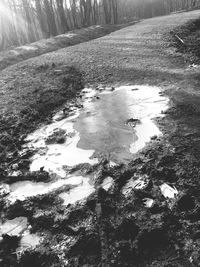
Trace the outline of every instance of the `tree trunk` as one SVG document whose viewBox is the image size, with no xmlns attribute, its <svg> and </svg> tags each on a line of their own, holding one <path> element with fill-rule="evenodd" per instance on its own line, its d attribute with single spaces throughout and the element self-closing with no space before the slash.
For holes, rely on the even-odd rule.
<svg viewBox="0 0 200 267">
<path fill-rule="evenodd" d="M 78 28 L 78 24 L 76 14 L 76 0 L 72 0 L 68 1 L 70 2 L 71 13 L 72 15 L 73 23 L 75 28 Z"/>
<path fill-rule="evenodd" d="M 48 0 L 44 0 L 44 4 L 46 12 L 47 17 L 47 21 L 48 25 L 49 35 L 53 35 L 53 36 L 57 35 L 57 30 L 54 14 L 52 11 L 53 7 L 49 5 L 51 4 L 49 2 Z M 51 3 L 52 5 L 52 2 Z"/>
<path fill-rule="evenodd" d="M 36 39 L 32 23 L 31 13 L 30 11 L 30 7 L 27 1 L 28 0 L 22 0 L 23 8 L 25 13 L 28 29 L 28 36 L 29 42 L 34 42 Z"/>
<path fill-rule="evenodd" d="M 63 5 L 63 0 L 56 0 L 57 4 L 58 11 L 62 27 L 63 27 L 63 31 L 66 32 L 70 29 L 69 28 L 65 14 L 64 8 Z"/>
<path fill-rule="evenodd" d="M 102 0 L 103 7 L 105 19 L 105 23 L 108 24 L 112 23 L 111 22 L 111 18 L 110 7 L 110 0 Z"/>
<path fill-rule="evenodd" d="M 113 23 L 116 24 L 118 23 L 118 5 L 117 0 L 112 0 L 112 4 L 113 16 Z"/>
<path fill-rule="evenodd" d="M 45 21 L 45 15 L 42 10 L 41 1 L 42 0 L 35 0 L 36 11 L 38 20 L 41 28 L 42 34 L 43 32 L 44 37 L 49 37 L 48 34 Z"/>
</svg>

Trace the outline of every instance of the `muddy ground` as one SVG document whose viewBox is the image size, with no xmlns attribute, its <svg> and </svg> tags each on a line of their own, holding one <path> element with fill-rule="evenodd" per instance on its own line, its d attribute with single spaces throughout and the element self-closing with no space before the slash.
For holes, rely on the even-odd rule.
<svg viewBox="0 0 200 267">
<path fill-rule="evenodd" d="M 8 68 L 2 72 L 1 89 L 4 93 L 1 97 L 0 105 L 2 116 L 2 131 L 0 139 L 2 150 L 1 178 L 12 184 L 13 177 L 9 177 L 9 169 L 13 161 L 29 160 L 30 155 L 26 154 L 22 160 L 18 155 L 25 136 L 45 120 L 49 120 L 52 113 L 67 100 L 74 98 L 85 82 L 96 85 L 100 82 L 107 84 L 131 82 L 136 83 L 146 83 L 158 85 L 165 89 L 165 93 L 171 100 L 170 108 L 165 112 L 165 117 L 156 120 L 163 133 L 162 137 L 154 137 L 151 143 L 128 164 L 111 167 L 105 159 L 91 169 L 88 165 L 77 166 L 76 170 L 86 173 L 95 173 L 97 190 L 87 200 L 85 204 L 70 205 L 65 208 L 55 192 L 46 196 L 35 197 L 9 205 L 1 198 L 1 214 L 3 219 L 12 219 L 19 216 L 26 216 L 34 232 L 40 233 L 45 237 L 42 243 L 34 250 L 27 250 L 17 259 L 17 255 L 13 253 L 18 245 L 18 238 L 11 239 L 7 235 L 1 242 L 0 258 L 2 266 L 139 266 L 186 266 L 200 266 L 200 231 L 199 227 L 200 215 L 199 181 L 200 135 L 199 120 L 200 116 L 199 77 L 199 67 L 190 66 L 198 61 L 199 53 L 198 46 L 193 49 L 193 58 L 184 47 L 184 54 L 179 42 L 174 42 L 174 33 L 179 36 L 181 31 L 187 32 L 185 37 L 189 39 L 199 35 L 197 28 L 191 32 L 186 30 L 191 27 L 190 17 L 199 17 L 199 12 L 191 12 L 147 20 L 102 39 L 91 42 L 90 47 L 83 45 L 34 59 Z M 147 186 L 139 190 L 132 190 L 126 198 L 120 191 L 133 175 L 149 178 Z M 174 199 L 165 199 L 158 188 L 163 182 L 176 187 L 180 194 Z M 106 176 L 114 177 L 115 183 L 108 192 L 98 186 Z M 48 180 L 48 174 L 42 172 L 19 178 Z M 146 198 L 154 199 L 153 207 L 145 207 L 144 202 Z M 187 22 L 186 26 L 177 27 Z M 88 53 L 88 57 L 84 57 L 84 53 Z M 22 166 L 26 169 L 28 163 Z M 186 52 L 188 60 L 185 62 Z M 107 49 L 111 45 L 111 50 Z"/>
</svg>

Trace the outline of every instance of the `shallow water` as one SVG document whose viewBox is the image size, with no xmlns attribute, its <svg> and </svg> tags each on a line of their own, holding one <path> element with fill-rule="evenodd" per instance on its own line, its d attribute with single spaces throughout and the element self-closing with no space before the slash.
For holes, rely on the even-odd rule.
<svg viewBox="0 0 200 267">
<path fill-rule="evenodd" d="M 26 217 L 17 217 L 17 218 L 10 220 L 8 220 L 4 223 L 0 223 L 0 236 L 4 234 L 8 234 L 12 236 L 17 236 L 24 232 L 27 228 L 28 226 L 28 221 Z"/>
<path fill-rule="evenodd" d="M 17 250 L 18 251 L 19 251 L 29 248 L 33 248 L 40 244 L 41 238 L 36 234 L 31 234 L 27 229 L 23 234 L 20 241 L 19 246 Z"/>
<path fill-rule="evenodd" d="M 152 119 L 161 114 L 161 112 L 167 108 L 167 99 L 159 94 L 161 92 L 159 88 L 147 86 L 121 86 L 112 91 L 105 91 L 99 94 L 99 100 L 86 103 L 81 113 L 75 122 L 74 127 L 80 134 L 80 140 L 78 143 L 78 148 L 95 150 L 96 154 L 109 156 L 112 161 L 117 162 L 124 162 L 128 161 L 132 158 L 132 154 L 142 149 L 152 136 L 161 134 L 158 128 L 152 120 Z M 134 128 L 126 124 L 126 121 L 131 118 L 140 120 L 140 123 Z"/>
<path fill-rule="evenodd" d="M 89 178 L 87 178 L 85 177 L 82 181 L 82 182 L 79 186 L 75 187 L 68 192 L 61 193 L 59 196 L 60 196 L 64 201 L 63 205 L 74 204 L 78 201 L 83 200 L 93 193 L 94 191 L 95 193 L 95 189 L 94 187 L 90 182 Z"/>
<path fill-rule="evenodd" d="M 28 136 L 27 140 L 30 141 L 29 146 L 38 149 L 38 153 L 36 153 L 32 159 L 32 163 L 30 167 L 30 171 L 35 171 L 40 169 L 40 167 L 44 167 L 44 170 L 57 174 L 62 177 L 66 177 L 66 174 L 62 167 L 66 165 L 68 166 L 72 166 L 83 163 L 88 163 L 93 164 L 98 161 L 90 159 L 94 152 L 94 150 L 84 150 L 77 147 L 77 145 L 80 139 L 79 133 L 74 130 L 73 125 L 73 121 L 78 115 L 78 110 L 75 115 L 73 115 L 68 118 L 59 121 L 55 121 L 51 124 L 43 127 L 39 129 L 29 136 Z M 69 136 L 64 144 L 53 144 L 49 145 L 45 144 L 46 138 L 52 134 L 57 129 L 65 130 L 67 135 Z M 57 116 L 55 116 L 55 120 L 56 120 Z"/>
<path fill-rule="evenodd" d="M 57 114 L 52 123 L 39 129 L 28 137 L 29 145 L 40 150 L 33 157 L 31 167 L 31 171 L 38 170 L 42 166 L 46 170 L 57 174 L 62 177 L 66 176 L 62 166 L 73 166 L 82 163 L 86 163 L 95 164 L 100 156 L 106 156 L 116 163 L 129 161 L 132 157 L 132 154 L 142 149 L 152 136 L 162 134 L 152 119 L 161 114 L 161 111 L 166 110 L 168 102 L 166 98 L 160 95 L 160 89 L 156 87 L 144 86 L 121 86 L 112 91 L 111 90 L 97 91 L 89 89 L 84 90 L 85 94 L 82 101 L 83 109 L 75 109 L 73 116 L 57 121 L 62 112 Z M 56 129 L 60 129 L 65 130 L 68 135 L 66 142 L 63 144 L 57 144 L 45 145 L 45 139 L 53 133 Z M 141 122 L 134 127 L 127 125 L 126 121 L 131 118 L 140 120 Z"/>
<path fill-rule="evenodd" d="M 78 191 L 82 185 L 83 181 L 87 179 L 81 176 L 69 176 L 69 178 L 65 179 L 59 179 L 56 181 L 47 183 L 41 182 L 35 183 L 37 182 L 27 181 L 17 182 L 10 185 L 10 193 L 8 197 L 8 198 L 12 203 L 16 200 L 23 200 L 27 198 L 28 197 L 32 197 L 38 195 L 46 194 L 61 187 L 65 185 L 72 185 L 77 186 L 77 193 Z"/>
<path fill-rule="evenodd" d="M 161 111 L 167 110 L 168 100 L 162 96 L 159 88 L 147 86 L 123 86 L 116 88 L 100 88 L 97 90 L 87 88 L 83 90 L 83 96 L 80 103 L 84 108 L 71 107 L 71 115 L 67 118 L 63 118 L 63 111 L 58 112 L 53 118 L 53 122 L 40 128 L 33 133 L 29 135 L 27 139 L 29 148 L 38 149 L 33 157 L 30 169 L 32 171 L 38 170 L 42 167 L 47 171 L 57 175 L 59 179 L 50 183 L 36 183 L 28 181 L 19 182 L 14 184 L 10 187 L 11 192 L 9 196 L 10 199 L 23 199 L 27 197 L 50 192 L 64 185 L 69 184 L 76 185 L 68 192 L 59 195 L 64 201 L 64 205 L 72 204 L 87 197 L 95 190 L 88 177 L 81 177 L 79 176 L 69 177 L 65 170 L 64 166 L 74 166 L 81 163 L 95 164 L 101 156 L 105 156 L 110 159 L 113 164 L 130 161 L 135 153 L 142 149 L 152 136 L 162 134 L 152 119 L 161 115 Z M 46 139 L 56 131 L 61 129 L 65 131 L 67 136 L 66 141 L 62 144 L 46 144 Z M 107 191 L 112 184 L 111 178 L 108 180 L 104 181 L 103 185 Z M 126 122 L 130 119 L 136 119 L 141 122 L 133 126 Z"/>
<path fill-rule="evenodd" d="M 2 239 L 2 235 L 8 234 L 8 235 L 12 236 L 16 236 L 21 237 L 19 242 L 19 246 L 16 251 L 20 251 L 26 248 L 33 248 L 39 244 L 41 239 L 37 234 L 31 234 L 29 230 L 29 228 L 28 221 L 26 217 L 17 217 L 17 218 L 10 220 L 5 221 L 7 222 L 1 223 L 0 224 L 0 239 Z"/>
</svg>

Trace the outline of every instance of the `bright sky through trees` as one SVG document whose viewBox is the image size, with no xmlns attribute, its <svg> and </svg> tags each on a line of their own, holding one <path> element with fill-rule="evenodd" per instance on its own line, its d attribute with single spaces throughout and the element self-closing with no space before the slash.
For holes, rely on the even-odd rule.
<svg viewBox="0 0 200 267">
<path fill-rule="evenodd" d="M 33 42 L 42 38 L 46 38 L 67 32 L 67 31 L 78 28 L 87 27 L 91 25 L 102 24 L 110 24 L 123 23 L 139 19 L 168 14 L 171 12 L 198 7 L 200 6 L 200 0 L 0 0 L 0 50 L 8 48 L 12 46 L 18 46 L 27 43 Z"/>
</svg>

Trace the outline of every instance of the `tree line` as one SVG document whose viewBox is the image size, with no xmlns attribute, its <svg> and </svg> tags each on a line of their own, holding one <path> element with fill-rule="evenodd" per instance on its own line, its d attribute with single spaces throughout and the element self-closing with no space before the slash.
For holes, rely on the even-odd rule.
<svg viewBox="0 0 200 267">
<path fill-rule="evenodd" d="M 176 11 L 200 7 L 200 0 L 0 0 L 0 50 L 6 49 L 13 46 L 17 46 L 36 41 L 44 38 L 48 38 L 59 34 L 63 34 L 71 30 L 99 24 L 112 24 L 123 23 L 139 19 L 168 14 Z"/>
</svg>

